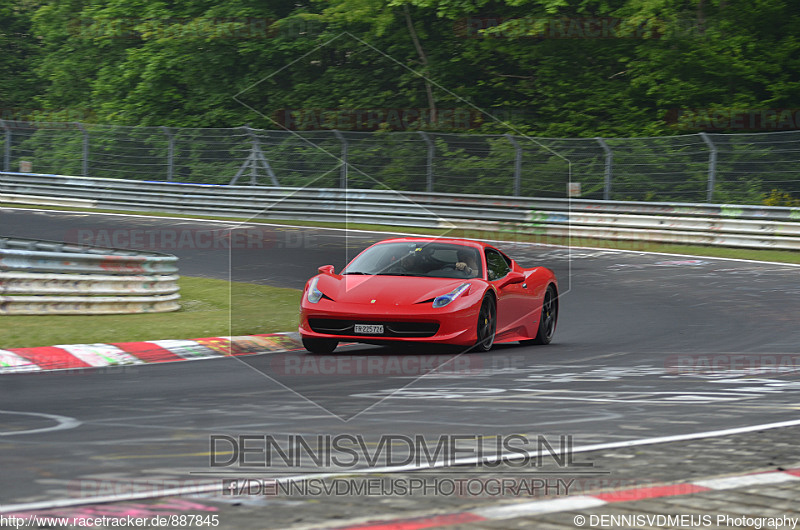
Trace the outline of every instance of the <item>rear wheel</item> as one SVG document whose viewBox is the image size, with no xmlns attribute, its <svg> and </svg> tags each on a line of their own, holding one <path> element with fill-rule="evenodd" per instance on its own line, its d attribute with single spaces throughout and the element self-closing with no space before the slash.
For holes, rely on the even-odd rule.
<svg viewBox="0 0 800 530">
<path fill-rule="evenodd" d="M 477 341 L 474 347 L 475 351 L 484 352 L 489 351 L 493 346 L 496 330 L 497 321 L 496 318 L 496 304 L 493 296 L 487 296 L 483 299 L 479 314 L 477 326 Z"/>
<path fill-rule="evenodd" d="M 558 315 L 558 299 L 556 291 L 551 284 L 547 289 L 543 298 L 542 309 L 539 321 L 537 337 L 529 342 L 534 344 L 548 344 L 552 341 L 556 327 Z"/>
<path fill-rule="evenodd" d="M 309 338 L 303 337 L 302 342 L 305 349 L 314 354 L 328 354 L 333 352 L 338 345 L 338 341 L 334 339 L 314 338 Z"/>
</svg>

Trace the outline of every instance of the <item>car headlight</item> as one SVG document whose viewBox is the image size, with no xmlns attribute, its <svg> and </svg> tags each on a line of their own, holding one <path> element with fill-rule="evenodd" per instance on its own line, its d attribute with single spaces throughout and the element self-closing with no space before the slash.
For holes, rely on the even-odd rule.
<svg viewBox="0 0 800 530">
<path fill-rule="evenodd" d="M 311 303 L 317 304 L 324 295 L 317 287 L 319 277 L 314 277 L 311 281 L 308 288 L 307 295 L 307 300 Z"/>
<path fill-rule="evenodd" d="M 439 296 L 434 299 L 432 304 L 434 308 L 444 307 L 448 305 L 460 295 L 468 292 L 470 285 L 469 283 L 463 283 L 456 288 L 452 291 L 444 295 Z"/>
</svg>

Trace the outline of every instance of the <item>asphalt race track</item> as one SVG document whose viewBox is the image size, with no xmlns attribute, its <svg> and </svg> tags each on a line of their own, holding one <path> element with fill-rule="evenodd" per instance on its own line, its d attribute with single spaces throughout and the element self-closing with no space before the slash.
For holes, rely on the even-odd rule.
<svg viewBox="0 0 800 530">
<path fill-rule="evenodd" d="M 545 435 L 553 440 L 568 434 L 577 446 L 680 435 L 799 419 L 800 378 L 794 368 L 800 355 L 800 269 L 788 265 L 503 243 L 500 247 L 525 266 L 544 265 L 556 271 L 562 290 L 560 319 L 554 343 L 547 346 L 500 345 L 487 354 L 454 355 L 426 349 L 407 351 L 364 345 L 339 346 L 338 356 L 325 359 L 299 352 L 87 371 L 3 375 L 0 380 L 0 505 L 92 496 L 92 484 L 112 482 L 140 484 L 142 491 L 155 484 L 217 480 L 209 461 L 210 436 L 352 434 L 376 441 L 381 434 L 422 435 L 431 440 L 445 434 L 496 436 L 507 434 Z M 213 277 L 299 288 L 319 265 L 331 263 L 339 269 L 349 257 L 386 234 L 156 218 L 0 209 L 2 236 L 138 246 L 177 254 L 182 275 Z M 234 229 L 245 234 L 229 248 L 232 239 L 207 237 L 208 232 Z"/>
</svg>

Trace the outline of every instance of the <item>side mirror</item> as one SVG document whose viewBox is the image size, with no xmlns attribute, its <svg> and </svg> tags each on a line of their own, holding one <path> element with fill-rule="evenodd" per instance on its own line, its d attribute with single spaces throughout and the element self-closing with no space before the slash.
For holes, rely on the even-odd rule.
<svg viewBox="0 0 800 530">
<path fill-rule="evenodd" d="M 508 273 L 505 277 L 500 280 L 498 288 L 502 288 L 508 285 L 521 283 L 525 281 L 525 276 L 519 272 L 513 271 Z"/>
<path fill-rule="evenodd" d="M 328 274 L 333 275 L 334 273 L 334 266 L 332 265 L 323 265 L 318 268 L 318 272 L 321 274 Z"/>
</svg>

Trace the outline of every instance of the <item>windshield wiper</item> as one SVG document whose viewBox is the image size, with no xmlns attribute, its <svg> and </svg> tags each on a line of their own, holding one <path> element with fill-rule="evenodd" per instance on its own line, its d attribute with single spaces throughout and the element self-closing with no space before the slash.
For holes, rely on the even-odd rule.
<svg viewBox="0 0 800 530">
<path fill-rule="evenodd" d="M 358 271 L 351 271 L 353 272 L 347 271 L 349 272 L 344 272 L 343 275 L 371 275 L 371 273 L 364 272 Z"/>
<path fill-rule="evenodd" d="M 382 272 L 384 273 L 379 273 L 376 275 L 400 276 L 418 276 L 418 274 L 411 273 L 407 272 Z"/>
</svg>

